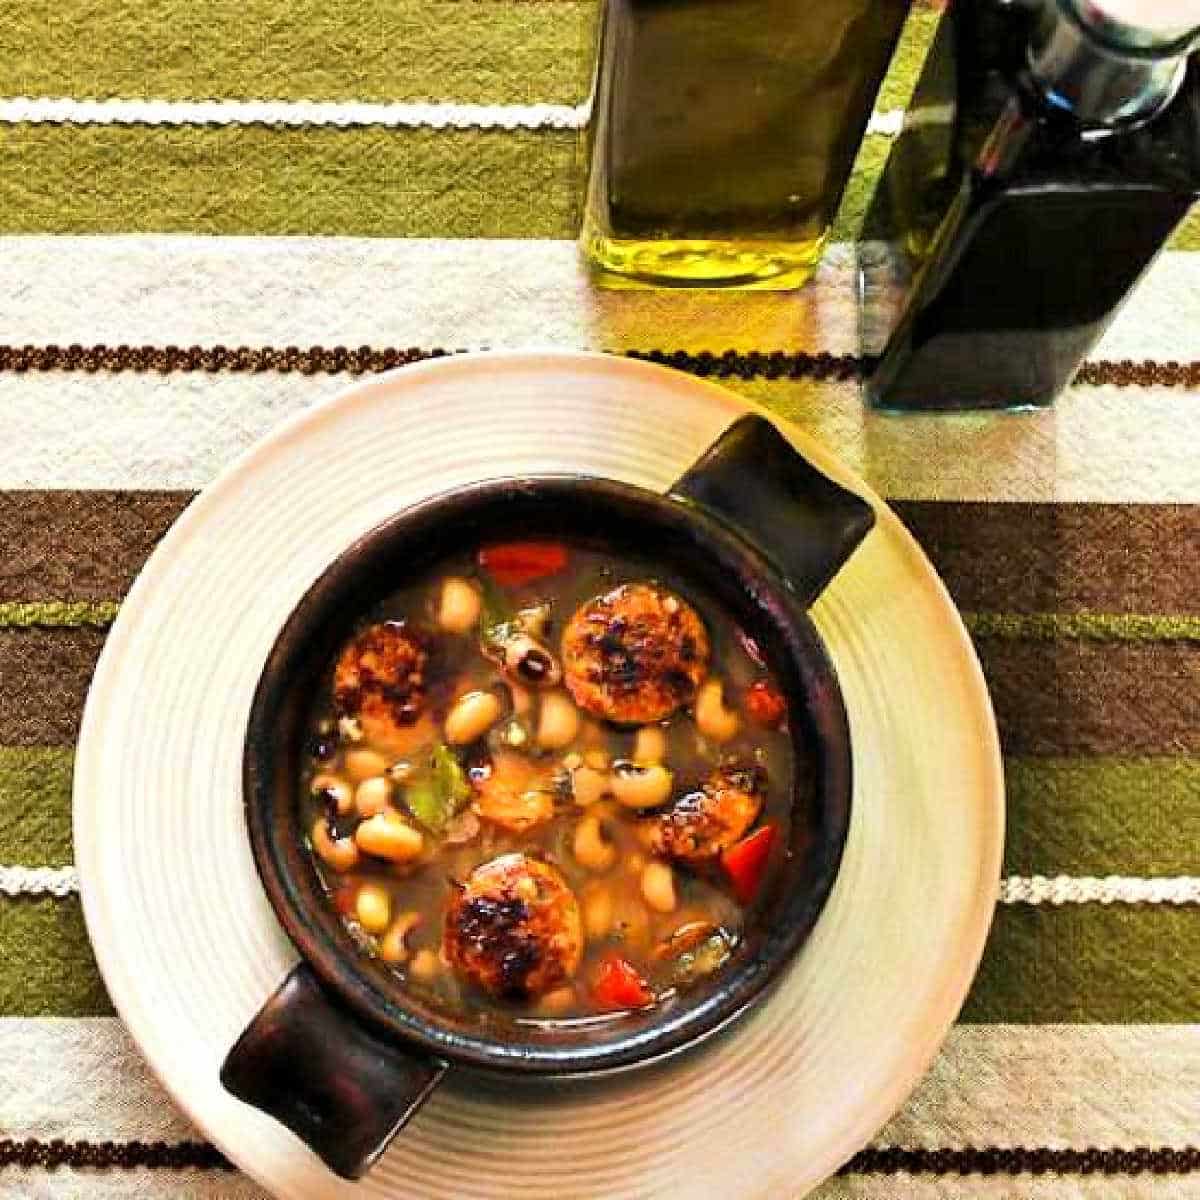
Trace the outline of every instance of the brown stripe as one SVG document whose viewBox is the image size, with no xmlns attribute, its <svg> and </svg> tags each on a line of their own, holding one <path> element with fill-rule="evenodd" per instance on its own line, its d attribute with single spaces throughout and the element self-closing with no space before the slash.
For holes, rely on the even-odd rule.
<svg viewBox="0 0 1200 1200">
<path fill-rule="evenodd" d="M 899 514 L 915 533 L 963 610 L 989 612 L 1090 612 L 1161 614 L 1200 614 L 1200 505 L 1142 505 L 905 501 L 894 504 Z M 121 600 L 155 543 L 194 495 L 185 491 L 29 491 L 0 492 L 0 544 L 7 548 L 0 569 L 0 601 Z"/>
<path fill-rule="evenodd" d="M 0 566 L 0 602 L 54 600 L 112 601 L 122 597 L 153 548 L 191 498 L 191 492 L 155 491 L 55 491 L 0 492 L 0 543 L 5 549 Z"/>
<path fill-rule="evenodd" d="M 1003 749 L 1007 755 L 1173 755 L 1200 753 L 1200 644 L 1188 642 L 1134 643 L 986 641 L 976 643 L 994 703 Z"/>
<path fill-rule="evenodd" d="M 0 1139 L 0 1168 L 8 1166 L 53 1170 L 61 1167 L 128 1170 L 143 1168 L 176 1170 L 191 1169 L 231 1171 L 235 1169 L 214 1146 L 201 1141 L 147 1142 L 137 1140 L 121 1142 L 105 1141 L 101 1142 L 28 1139 L 24 1140 Z"/>
<path fill-rule="evenodd" d="M 893 506 L 924 547 L 961 608 L 972 611 L 1012 612 L 1200 614 L 1200 505 L 1141 505 L 901 501 Z"/>
<path fill-rule="evenodd" d="M 1200 692 L 1200 642 L 1105 643 L 984 640 L 978 646 L 991 690 L 1006 755 L 1171 755 L 1200 753 L 1200 707 L 1192 701 Z M 0 746 L 72 745 L 104 631 L 89 627 L 61 628 L 29 627 L 0 630 Z"/>
<path fill-rule="evenodd" d="M 859 1153 L 839 1170 L 839 1174 L 856 1174 L 1009 1175 L 1026 1174 L 1089 1175 L 1185 1174 L 1200 1170 L 1200 1149 L 1191 1146 L 1182 1148 L 1161 1147 L 1062 1149 L 1017 1147 L 995 1148 L 932 1149 L 895 1147 L 869 1148 Z"/>
<path fill-rule="evenodd" d="M 447 348 L 345 347 L 210 347 L 78 345 L 0 345 L 0 371 L 155 371 L 161 373 L 205 371 L 359 374 L 377 371 L 462 351 Z M 721 354 L 653 349 L 621 351 L 628 357 L 661 363 L 701 376 L 751 379 L 858 378 L 870 372 L 876 360 L 871 356 L 819 354 L 779 351 L 725 352 Z M 1098 360 L 1084 364 L 1076 378 L 1079 384 L 1196 389 L 1200 386 L 1200 362 L 1146 360 Z"/>
<path fill-rule="evenodd" d="M 929 1174 L 939 1176 L 1046 1174 L 1067 1175 L 1179 1175 L 1200 1171 L 1200 1149 L 1190 1147 L 1159 1147 L 1056 1149 L 1041 1147 L 972 1147 L 949 1149 L 893 1147 L 866 1148 L 838 1170 L 841 1175 Z M 231 1171 L 235 1169 L 214 1146 L 200 1141 L 162 1142 L 104 1142 L 27 1139 L 0 1139 L 0 1167 L 55 1169 L 62 1167 L 129 1170 L 140 1168 L 176 1170 L 189 1169 Z"/>
<path fill-rule="evenodd" d="M 75 741 L 84 700 L 106 632 L 91 627 L 56 629 L 36 628 L 0 629 L 0 744 L 11 746 L 69 745 Z"/>
</svg>

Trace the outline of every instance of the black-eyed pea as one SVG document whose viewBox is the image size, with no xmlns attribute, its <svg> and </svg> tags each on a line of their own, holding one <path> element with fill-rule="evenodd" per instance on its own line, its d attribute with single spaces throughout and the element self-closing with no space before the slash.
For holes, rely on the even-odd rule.
<svg viewBox="0 0 1200 1200">
<path fill-rule="evenodd" d="M 424 983 L 430 983 L 442 970 L 442 963 L 436 951 L 426 948 L 419 951 L 413 956 L 408 969 L 410 976 Z"/>
<path fill-rule="evenodd" d="M 740 719 L 737 712 L 725 706 L 723 696 L 723 685 L 719 679 L 713 678 L 703 684 L 697 694 L 694 711 L 697 727 L 705 738 L 719 745 L 728 741 L 736 735 L 740 726 Z"/>
<path fill-rule="evenodd" d="M 587 814 L 581 819 L 576 828 L 573 839 L 573 850 L 576 860 L 587 869 L 599 873 L 607 871 L 614 865 L 617 855 L 617 848 L 606 839 L 599 817 L 593 814 Z"/>
<path fill-rule="evenodd" d="M 335 775 L 327 773 L 319 773 L 313 779 L 310 786 L 311 794 L 327 802 L 332 801 L 339 815 L 347 815 L 353 807 L 353 791 L 346 781 Z"/>
<path fill-rule="evenodd" d="M 611 791 L 611 780 L 608 772 L 583 765 L 572 771 L 572 794 L 576 804 L 585 807 L 596 803 Z"/>
<path fill-rule="evenodd" d="M 673 872 L 668 864 L 656 860 L 646 864 L 641 873 L 641 891 L 643 898 L 649 907 L 658 913 L 671 913 L 676 908 L 677 900 Z"/>
<path fill-rule="evenodd" d="M 357 783 L 370 778 L 384 775 L 388 768 L 388 759 L 378 752 L 367 748 L 356 747 L 346 752 L 343 759 L 343 769 L 351 783 Z"/>
<path fill-rule="evenodd" d="M 375 776 L 361 781 L 355 791 L 355 807 L 360 817 L 367 818 L 382 812 L 388 808 L 392 795 L 392 786 L 387 776 Z"/>
<path fill-rule="evenodd" d="M 536 738 L 540 747 L 549 750 L 563 749 L 575 741 L 579 731 L 580 719 L 576 706 L 565 691 L 555 690 L 544 694 L 539 708 Z"/>
<path fill-rule="evenodd" d="M 418 858 L 424 849 L 424 839 L 421 832 L 405 822 L 392 810 L 386 810 L 363 820 L 356 829 L 354 839 L 359 850 L 393 862 L 406 863 Z"/>
<path fill-rule="evenodd" d="M 616 800 L 625 807 L 635 809 L 646 809 L 662 806 L 671 796 L 672 776 L 670 771 L 660 764 L 646 766 L 624 761 L 613 765 L 611 791 Z"/>
<path fill-rule="evenodd" d="M 436 620 L 441 630 L 454 634 L 464 634 L 474 629 L 478 623 L 481 607 L 480 592 L 467 579 L 451 576 L 443 581 L 439 596 Z"/>
<path fill-rule="evenodd" d="M 445 718 L 444 733 L 446 742 L 452 745 L 467 745 L 480 739 L 501 717 L 503 709 L 499 697 L 492 691 L 471 691 L 460 697 L 454 704 Z"/>
<path fill-rule="evenodd" d="M 604 748 L 591 748 L 584 753 L 584 763 L 593 770 L 603 771 L 609 768 L 611 761 L 609 753 Z"/>
<path fill-rule="evenodd" d="M 348 837 L 335 839 L 331 835 L 325 817 L 318 817 L 311 830 L 310 838 L 314 851 L 327 865 L 340 872 L 348 871 L 359 863 L 359 850 L 354 839 Z"/>
<path fill-rule="evenodd" d="M 530 689 L 510 681 L 508 685 L 510 694 L 513 714 L 519 717 L 529 716 L 533 712 L 534 702 L 534 692 Z"/>
<path fill-rule="evenodd" d="M 387 930 L 391 922 L 391 896 L 385 888 L 375 883 L 364 883 L 359 887 L 355 899 L 355 917 L 366 932 L 374 934 L 382 934 Z"/>
<path fill-rule="evenodd" d="M 662 726 L 648 725 L 638 729 L 635 739 L 632 757 L 634 762 L 640 765 L 651 765 L 664 762 L 667 752 L 667 738 Z"/>
<path fill-rule="evenodd" d="M 581 902 L 583 922 L 586 935 L 589 940 L 596 941 L 605 938 L 612 930 L 614 919 L 614 907 L 612 894 L 607 885 L 596 883 L 586 886 L 582 893 Z"/>
<path fill-rule="evenodd" d="M 380 942 L 380 956 L 387 962 L 395 964 L 405 962 L 410 955 L 406 942 L 407 935 L 423 920 L 420 913 L 413 911 L 408 911 L 399 915 L 390 925 Z"/>
</svg>

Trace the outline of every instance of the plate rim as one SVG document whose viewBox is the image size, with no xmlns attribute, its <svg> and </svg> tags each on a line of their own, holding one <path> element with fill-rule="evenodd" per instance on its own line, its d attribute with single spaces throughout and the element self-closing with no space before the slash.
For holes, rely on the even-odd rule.
<svg viewBox="0 0 1200 1200">
<path fill-rule="evenodd" d="M 126 995 L 115 995 L 104 959 L 114 952 L 109 917 L 103 906 L 103 866 L 93 859 L 86 799 L 97 746 L 101 699 L 118 673 L 125 648 L 135 633 L 157 572 L 166 567 L 231 484 L 266 457 L 284 450 L 310 428 L 372 393 L 417 387 L 431 374 L 496 368 L 534 372 L 578 365 L 710 397 L 729 414 L 730 423 L 749 412 L 764 416 L 820 469 L 866 498 L 876 513 L 875 537 L 887 532 L 936 597 L 945 618 L 942 631 L 951 639 L 980 720 L 977 727 L 987 743 L 978 747 L 982 780 L 977 802 L 980 815 L 980 884 L 960 915 L 960 944 L 938 994 L 921 1014 L 923 1022 L 937 1032 L 880 1087 L 828 1141 L 824 1160 L 815 1164 L 821 1179 L 827 1179 L 866 1144 L 901 1106 L 927 1072 L 956 1019 L 979 968 L 995 912 L 1004 847 L 1006 810 L 1002 755 L 993 708 L 980 663 L 961 616 L 944 583 L 908 529 L 883 497 L 808 431 L 757 402 L 709 380 L 685 374 L 672 367 L 614 353 L 539 348 L 465 351 L 401 366 L 355 382 L 281 420 L 230 461 L 194 496 L 148 557 L 121 604 L 92 675 L 76 742 L 72 800 L 72 835 L 82 908 L 89 942 L 115 1011 L 142 1055 L 177 1107 L 225 1156 L 270 1193 L 273 1187 L 256 1173 L 249 1156 L 207 1127 L 184 1093 L 159 1072 L 153 1058 L 144 1050 L 139 1021 L 127 1017 Z"/>
</svg>

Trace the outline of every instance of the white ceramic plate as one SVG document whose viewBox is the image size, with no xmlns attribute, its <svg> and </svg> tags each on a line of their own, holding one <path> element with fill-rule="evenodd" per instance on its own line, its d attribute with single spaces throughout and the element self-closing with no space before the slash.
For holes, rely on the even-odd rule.
<svg viewBox="0 0 1200 1200">
<path fill-rule="evenodd" d="M 865 1144 L 915 1086 L 960 1007 L 981 953 L 997 893 L 1003 830 L 1002 776 L 995 728 L 981 673 L 961 623 L 934 571 L 892 513 L 826 451 L 791 429 L 787 433 L 814 462 L 876 505 L 878 525 L 813 610 L 840 677 L 852 728 L 855 778 L 852 827 L 837 884 L 813 936 L 776 994 L 727 1035 L 680 1060 L 606 1080 L 508 1087 L 452 1075 L 363 1182 L 337 1181 L 285 1129 L 221 1091 L 217 1071 L 231 1043 L 296 960 L 261 891 L 244 831 L 240 783 L 243 732 L 254 684 L 281 623 L 315 577 L 351 541 L 400 508 L 458 484 L 509 474 L 576 471 L 663 489 L 749 406 L 722 389 L 667 369 L 594 354 L 474 355 L 429 363 L 366 382 L 284 424 L 236 462 L 188 508 L 147 563 L 111 631 L 89 695 L 75 766 L 74 837 L 87 924 L 107 986 L 120 1015 L 176 1101 L 231 1160 L 280 1197 L 664 1197 L 800 1197 Z"/>
</svg>

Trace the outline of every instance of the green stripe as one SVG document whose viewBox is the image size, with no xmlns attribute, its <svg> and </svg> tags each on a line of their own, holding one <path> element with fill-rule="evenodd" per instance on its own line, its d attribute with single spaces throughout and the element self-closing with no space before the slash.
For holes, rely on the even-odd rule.
<svg viewBox="0 0 1200 1200">
<path fill-rule="evenodd" d="M 117 601 L 61 601 L 15 602 L 0 602 L 0 627 L 24 627 L 39 626 L 62 627 L 79 627 L 83 626 L 106 627 L 112 624 L 118 609 Z"/>
<path fill-rule="evenodd" d="M 1200 875 L 1200 758 L 1126 758 L 1070 759 L 1011 759 L 1006 762 L 1007 816 L 1004 874 L 1153 875 Z"/>
<path fill-rule="evenodd" d="M 217 234 L 318 234 L 471 237 L 567 237 L 576 227 L 575 134 L 570 132 L 337 129 L 284 130 L 255 128 L 195 129 L 19 126 L 0 132 L 0 234 L 174 232 Z"/>
<path fill-rule="evenodd" d="M 1152 641 L 1175 640 L 1200 641 L 1200 616 L 1085 613 L 1040 613 L 1020 614 L 963 612 L 963 620 L 973 637 L 1013 640 L 1046 640 Z"/>
<path fill-rule="evenodd" d="M 22 125 L 0 130 L 0 235 L 35 233 L 85 234 L 177 232 L 181 233 L 422 237 L 570 238 L 577 233 L 581 168 L 578 163 L 579 135 L 571 131 L 201 128 L 58 127 Z M 852 240 L 859 229 L 890 143 L 881 137 L 866 138 L 831 235 L 835 241 Z M 1200 248 L 1200 220 L 1191 221 L 1189 240 L 1176 241 L 1176 248 Z"/>
<path fill-rule="evenodd" d="M 1200 923 L 1194 911 L 1159 906 L 1142 908 L 1090 906 L 1037 907 L 1018 906 L 999 908 L 980 973 L 961 1016 L 967 1021 L 1029 1023 L 1168 1023 L 1200 1020 Z M 88 944 L 78 897 L 62 900 L 0 899 L 0 1016 L 74 1016 L 107 1014 L 112 1011 Z"/>
<path fill-rule="evenodd" d="M 999 908 L 978 975 L 960 1017 L 965 1021 L 992 1023 L 1188 1023 L 1200 1020 L 1200 919 L 1194 909 L 1165 906 L 1018 906 Z"/>
<path fill-rule="evenodd" d="M 352 5 L 309 0 L 140 0 L 134 4 L 64 4 L 51 0 L 0 0 L 0 95 L 189 99 L 446 100 L 479 103 L 576 102 L 586 94 L 595 7 L 593 0 L 559 0 L 545 4 L 511 0 L 358 0 Z"/>
<path fill-rule="evenodd" d="M 61 1017 L 110 1015 L 113 1011 L 88 942 L 79 897 L 71 896 L 65 899 L 36 898 L 0 899 L 0 1018 L 12 1016 L 48 1016 Z"/>
<path fill-rule="evenodd" d="M 1088 759 L 1039 758 L 1011 759 L 1005 763 L 1008 814 L 1004 874 L 1155 875 L 1200 875 L 1200 758 L 1107 758 Z M 63 748 L 0 748 L 0 863 L 65 866 L 71 862 L 71 795 L 73 752 Z"/>
<path fill-rule="evenodd" d="M 1200 641 L 1200 616 L 1178 615 L 1084 613 L 1040 613 L 1018 614 L 981 612 L 963 612 L 963 620 L 974 638 L 983 639 L 1059 641 L 1078 640 L 1134 642 L 1157 641 Z M 109 627 L 115 618 L 119 607 L 118 601 L 0 601 L 0 627 Z"/>
<path fill-rule="evenodd" d="M 74 756 L 72 750 L 59 748 L 0 748 L 0 864 L 44 865 L 59 866 L 72 863 L 71 816 L 71 794 Z"/>
</svg>

